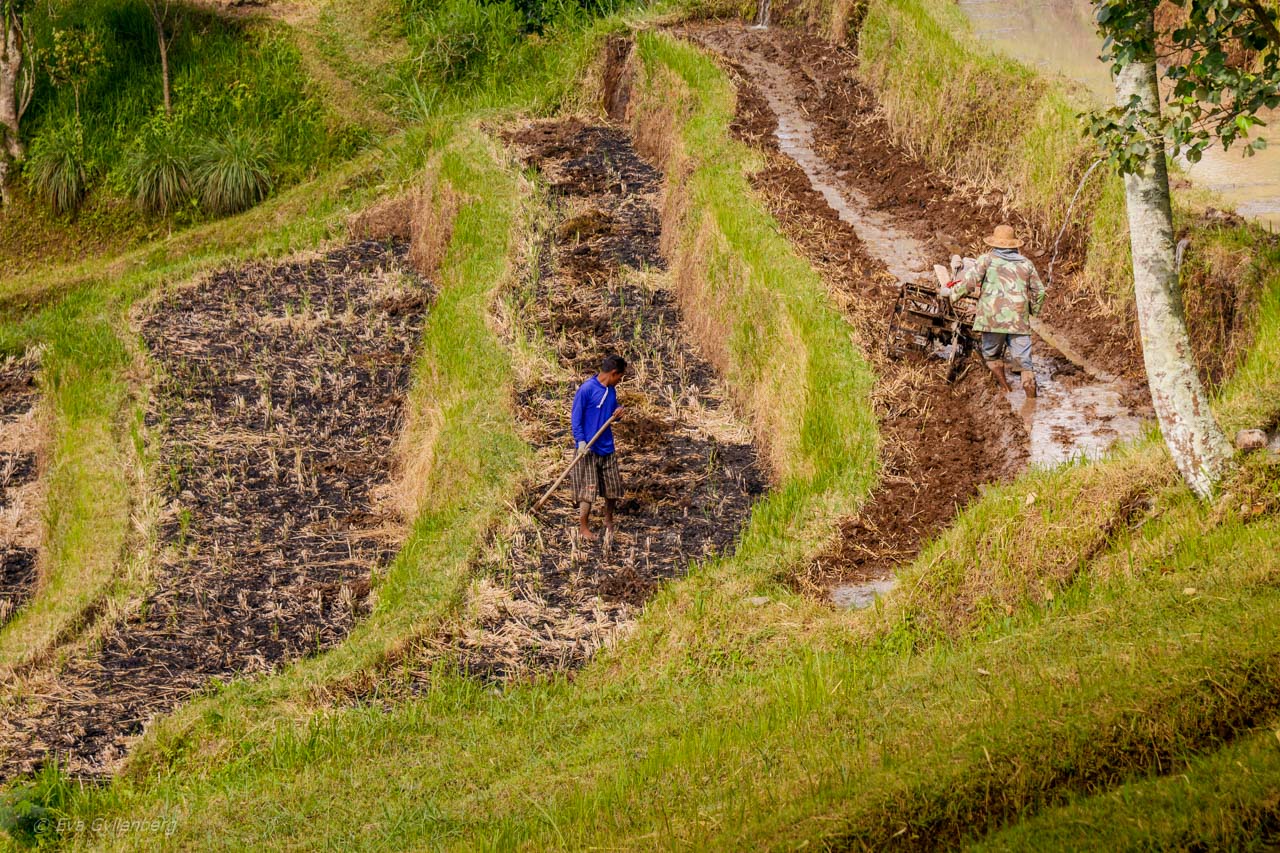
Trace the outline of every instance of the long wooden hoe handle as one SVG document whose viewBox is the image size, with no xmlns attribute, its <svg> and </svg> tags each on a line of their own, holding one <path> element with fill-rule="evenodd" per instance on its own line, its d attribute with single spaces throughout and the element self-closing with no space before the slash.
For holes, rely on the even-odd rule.
<svg viewBox="0 0 1280 853">
<path fill-rule="evenodd" d="M 533 511 L 537 511 L 541 506 L 553 493 L 580 460 L 587 453 L 623 409 L 618 408 L 600 428 L 590 440 L 584 450 L 576 455 L 570 464 L 559 476 L 533 507 Z"/>
</svg>

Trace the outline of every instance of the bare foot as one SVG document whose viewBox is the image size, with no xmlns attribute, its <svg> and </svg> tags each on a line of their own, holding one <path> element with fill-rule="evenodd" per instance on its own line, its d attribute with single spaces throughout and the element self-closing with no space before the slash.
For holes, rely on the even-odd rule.
<svg viewBox="0 0 1280 853">
<path fill-rule="evenodd" d="M 584 527 L 580 527 L 579 534 L 582 539 L 586 541 L 595 541 L 599 538 L 596 534 L 589 529 Z"/>
</svg>

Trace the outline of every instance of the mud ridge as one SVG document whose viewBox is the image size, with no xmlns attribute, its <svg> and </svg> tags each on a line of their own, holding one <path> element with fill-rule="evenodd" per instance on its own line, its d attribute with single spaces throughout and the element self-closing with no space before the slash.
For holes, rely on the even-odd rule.
<svg viewBox="0 0 1280 853">
<path fill-rule="evenodd" d="M 457 660 L 462 671 L 495 683 L 554 671 L 570 673 L 627 630 L 660 583 L 683 575 L 694 561 L 730 550 L 754 500 L 766 485 L 747 426 L 735 417 L 713 368 L 692 345 L 663 274 L 666 264 L 659 250 L 659 172 L 638 156 L 625 130 L 569 119 L 531 123 L 507 134 L 507 140 L 548 185 L 553 221 L 547 224 L 531 279 L 513 298 L 521 323 L 548 346 L 555 365 L 519 389 L 517 414 L 523 437 L 543 452 L 544 473 L 523 498 L 521 508 L 490 542 L 482 579 L 472 590 L 467 621 L 433 640 L 433 651 Z M 614 429 L 625 488 L 614 539 L 588 543 L 577 536 L 575 512 L 567 483 L 534 517 L 527 509 L 570 458 L 569 408 L 576 386 L 596 372 L 603 353 L 616 351 L 629 361 L 628 377 L 618 389 L 626 413 Z M 592 516 L 599 530 L 599 505 Z"/>
<path fill-rule="evenodd" d="M 10 621 L 35 593 L 39 582 L 38 558 L 42 529 L 41 522 L 43 507 L 42 485 L 38 478 L 38 453 L 40 446 L 40 430 L 36 420 L 38 393 L 35 382 L 38 357 L 33 354 L 19 359 L 9 359 L 0 365 L 0 628 Z"/>
<path fill-rule="evenodd" d="M 151 718 L 176 706 L 213 680 L 267 672 L 285 662 L 332 647 L 343 639 L 368 605 L 371 575 L 394 555 L 403 527 L 389 508 L 392 444 L 399 430 L 414 355 L 429 301 L 428 289 L 404 264 L 407 246 L 362 241 L 312 259 L 231 269 L 162 296 L 138 322 L 159 373 L 148 422 L 160 436 L 160 491 L 165 504 L 158 530 L 161 549 L 151 591 L 137 612 L 108 633 L 96 654 L 83 654 L 27 690 L 21 707 L 6 709 L 0 739 L 4 774 L 26 771 L 57 755 L 74 774 L 97 775 L 110 771 Z"/>
</svg>

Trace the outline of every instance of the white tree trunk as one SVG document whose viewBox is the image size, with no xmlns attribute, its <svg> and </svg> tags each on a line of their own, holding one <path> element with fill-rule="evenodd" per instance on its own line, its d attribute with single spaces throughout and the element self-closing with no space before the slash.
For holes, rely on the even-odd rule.
<svg viewBox="0 0 1280 853">
<path fill-rule="evenodd" d="M 1165 441 L 1187 485 L 1201 498 L 1208 498 L 1232 460 L 1233 449 L 1215 421 L 1197 372 L 1185 320 L 1177 268 L 1166 159 L 1161 143 L 1143 173 L 1124 176 L 1132 254 L 1136 304 L 1145 364 L 1152 400 Z M 1137 94 L 1146 110 L 1158 113 L 1160 106 L 1155 61 L 1132 61 L 1114 79 L 1118 102 L 1125 105 Z"/>
<path fill-rule="evenodd" d="M 0 56 L 0 140 L 6 153 L 16 159 L 20 159 L 23 154 L 19 131 L 20 118 L 24 105 L 22 34 L 17 14 L 7 9 L 0 10 Z"/>
<path fill-rule="evenodd" d="M 32 81 L 23 64 L 23 36 L 19 11 L 11 4 L 0 5 L 0 203 L 9 203 L 9 181 L 13 164 L 20 162 L 25 158 L 25 148 L 20 137 L 20 121 L 31 97 Z"/>
</svg>

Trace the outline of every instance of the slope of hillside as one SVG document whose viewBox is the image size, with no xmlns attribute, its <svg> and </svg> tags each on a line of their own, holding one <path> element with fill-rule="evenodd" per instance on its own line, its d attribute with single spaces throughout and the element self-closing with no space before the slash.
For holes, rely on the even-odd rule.
<svg viewBox="0 0 1280 853">
<path fill-rule="evenodd" d="M 890 458 L 878 425 L 886 392 L 864 352 L 874 340 L 789 221 L 753 182 L 773 156 L 742 141 L 741 106 L 729 74 L 700 48 L 645 24 L 633 35 L 612 18 L 513 59 L 551 82 L 461 93 L 450 116 L 395 144 L 385 164 L 361 160 L 223 226 L 207 226 L 121 262 L 9 282 L 4 293 L 49 304 L 7 327 L 11 348 L 46 340 L 43 386 L 63 460 L 77 460 L 121 495 L 93 509 L 69 501 L 93 482 L 52 483 L 50 500 L 73 520 L 97 518 L 118 538 L 76 538 L 49 565 L 60 570 L 88 557 L 139 560 L 145 571 L 93 570 L 85 576 L 124 587 L 97 606 L 104 628 L 147 587 L 147 524 L 128 530 L 129 505 L 145 507 L 160 424 L 112 432 L 145 404 L 129 304 L 144 293 L 253 254 L 281 255 L 345 234 L 345 212 L 392 194 L 349 225 L 369 237 L 407 236 L 439 287 L 423 329 L 406 424 L 396 455 L 407 527 L 402 551 L 375 580 L 372 610 L 339 646 L 265 675 L 214 688 L 153 723 L 110 782 L 80 785 L 48 770 L 16 797 L 53 807 L 43 839 L 78 848 L 149 849 L 253 845 L 500 848 L 824 846 L 1031 846 L 1048 837 L 1073 847 L 1101 825 L 1123 840 L 1181 847 L 1245 846 L 1275 832 L 1280 666 L 1273 629 L 1280 612 L 1280 461 L 1265 453 L 1248 456 L 1212 503 L 1198 504 L 1178 481 L 1157 436 L 1148 434 L 1106 457 L 989 484 L 899 573 L 900 587 L 868 611 L 842 611 L 795 591 L 795 581 L 846 534 Z M 533 677 L 475 678 L 468 653 L 513 626 L 517 603 L 494 592 L 524 570 L 510 552 L 542 540 L 529 504 L 555 472 L 537 400 L 565 378 L 573 303 L 536 298 L 564 268 L 614 283 L 601 294 L 638 294 L 679 311 L 670 328 L 705 361 L 762 452 L 772 477 L 732 548 L 702 557 L 635 601 L 638 613 L 567 668 L 535 663 Z M 1219 364 L 1215 410 L 1228 430 L 1280 424 L 1280 273 L 1263 237 L 1235 226 L 1202 233 L 1223 251 L 1205 256 L 1206 275 L 1227 285 L 1247 281 L 1254 312 L 1214 332 L 1240 354 Z M 660 260 L 622 261 L 608 222 L 649 189 L 617 147 L 603 171 L 551 143 L 531 180 L 503 140 L 531 133 L 518 108 L 569 104 L 574 128 L 599 126 L 592 102 L 609 105 L 611 146 L 627 136 L 661 173 Z M 12 658 L 23 676 L 93 646 L 60 594 L 41 606 L 66 610 L 59 627 L 5 626 L 1 645 L 26 630 L 49 651 Z M 678 395 L 642 402 L 632 442 L 685 409 L 707 419 L 707 403 Z M 1010 209 L 1058 211 L 1065 180 L 1009 189 Z M 647 348 L 645 330 L 592 325 L 594 335 L 631 335 L 655 372 L 672 358 Z M 909 0 L 880 0 L 866 17 L 924 13 Z M 101 328 L 99 352 L 68 345 L 90 318 Z M 1050 150 L 1069 150 L 1068 126 L 1049 121 Z M 569 579 L 571 587 L 610 602 L 608 585 Z M 1090 201 L 1096 239 L 1111 239 L 1097 224 L 1106 200 Z M 163 831 L 113 831 L 147 818 Z M 979 63 L 969 80 L 993 80 Z"/>
</svg>

